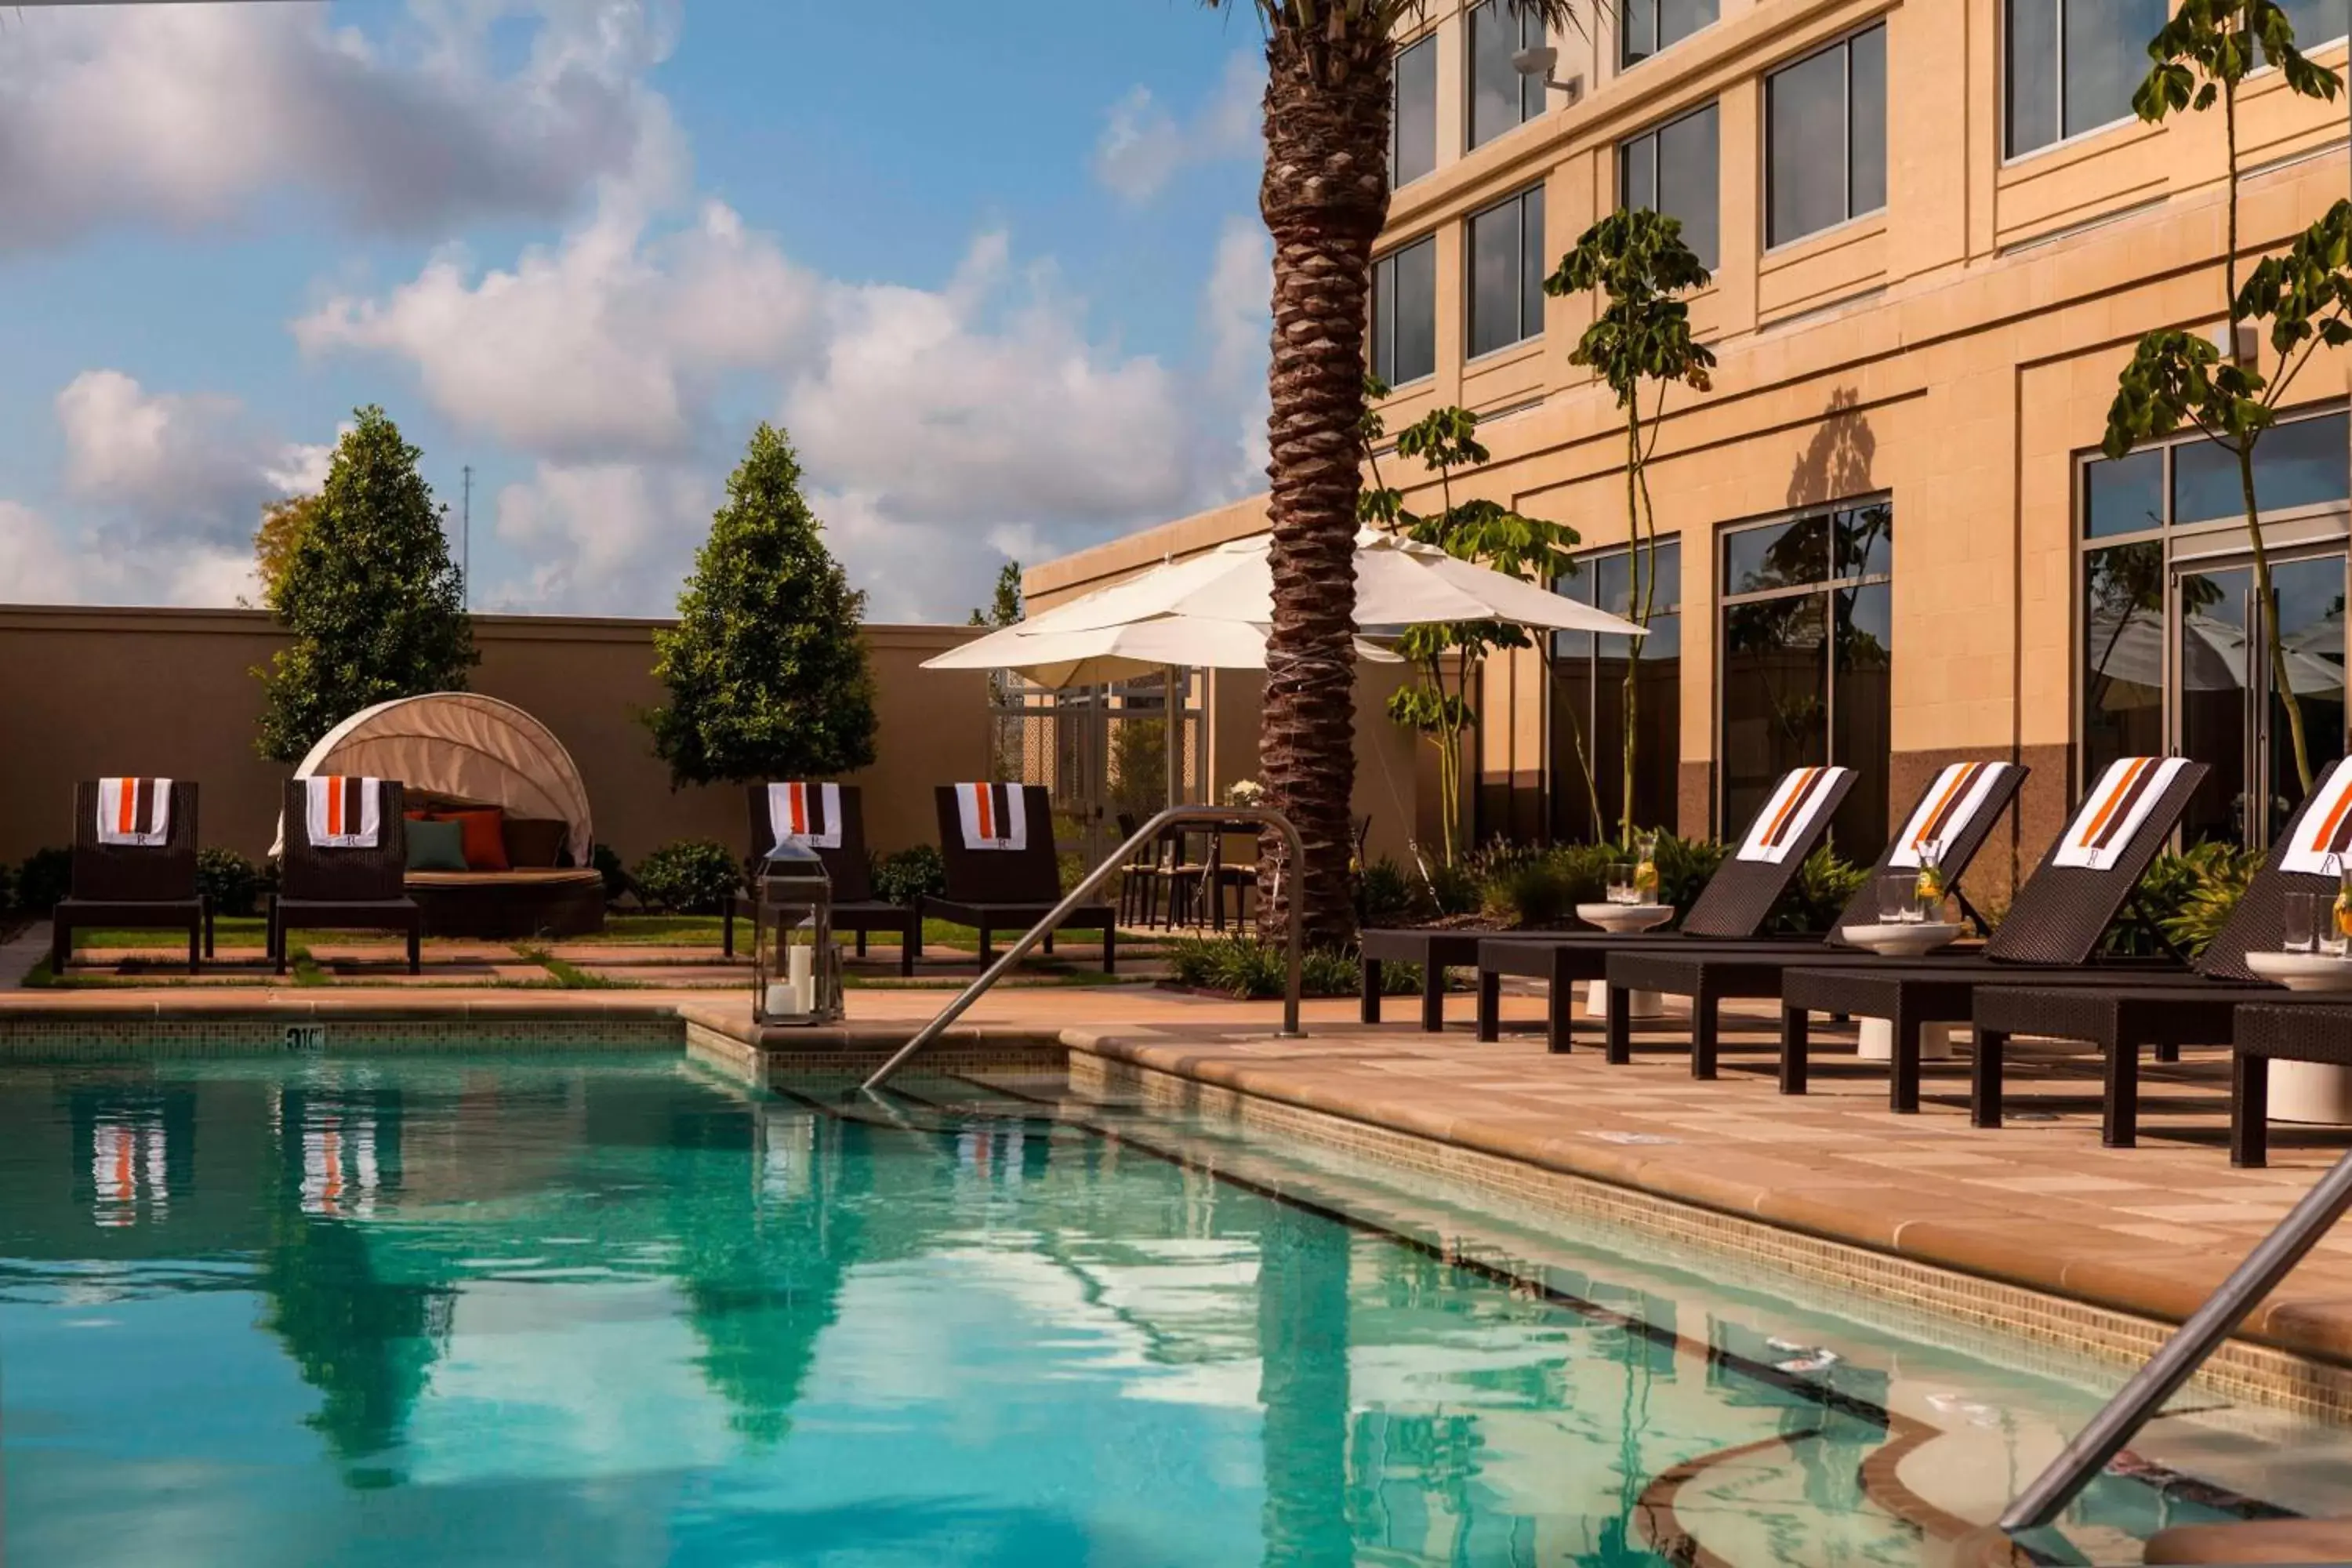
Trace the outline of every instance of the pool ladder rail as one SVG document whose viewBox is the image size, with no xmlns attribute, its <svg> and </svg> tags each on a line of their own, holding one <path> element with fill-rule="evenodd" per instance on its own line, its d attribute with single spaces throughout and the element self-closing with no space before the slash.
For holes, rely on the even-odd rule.
<svg viewBox="0 0 2352 1568">
<path fill-rule="evenodd" d="M 1013 944 L 862 1084 L 862 1090 L 874 1092 L 939 1037 L 1075 910 L 1096 893 L 1141 849 L 1171 826 L 1187 823 L 1255 822 L 1281 835 L 1287 855 L 1277 869 L 1277 889 L 1282 869 L 1304 864 L 1303 843 L 1295 826 L 1283 814 L 1267 807 L 1180 805 L 1160 811 L 1077 884 L 1055 908 Z M 1303 949 L 1303 930 L 1297 899 L 1286 900 L 1286 960 L 1283 1025 L 1276 1038 L 1303 1038 L 1300 1018 Z"/>
<path fill-rule="evenodd" d="M 2048 1526 L 2108 1465 L 2138 1431 L 2231 1334 L 2253 1308 L 2279 1285 L 2352 1205 L 2352 1154 L 2347 1154 L 2310 1190 L 2156 1353 L 2092 1419 L 1999 1520 L 1999 1530 L 2013 1532 Z"/>
</svg>

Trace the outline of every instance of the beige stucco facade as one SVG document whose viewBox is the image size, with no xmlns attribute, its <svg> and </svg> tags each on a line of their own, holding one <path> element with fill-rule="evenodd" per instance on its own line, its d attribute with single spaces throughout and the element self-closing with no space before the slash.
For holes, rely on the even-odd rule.
<svg viewBox="0 0 2352 1568">
<path fill-rule="evenodd" d="M 2208 329 L 2221 316 L 2225 160 L 2220 113 L 2120 123 L 2013 159 L 2002 156 L 2000 0 L 1723 0 L 1719 21 L 1649 60 L 1620 72 L 1611 11 L 1592 16 L 1588 36 L 1560 39 L 1559 77 L 1581 76 L 1587 92 L 1469 153 L 1463 150 L 1465 30 L 1461 0 L 1434 0 L 1412 35 L 1437 34 L 1438 169 L 1396 192 L 1381 249 L 1436 238 L 1436 374 L 1398 391 L 1385 409 L 1390 430 L 1449 402 L 1476 409 L 1495 460 L 1469 484 L 1528 513 L 1573 525 L 1589 546 L 1624 540 L 1623 424 L 1612 397 L 1567 360 L 1591 311 L 1584 298 L 1549 299 L 1540 336 L 1465 361 L 1465 233 L 1468 215 L 1539 182 L 1545 190 L 1546 255 L 1556 259 L 1615 201 L 1620 142 L 1711 100 L 1719 112 L 1721 265 L 1692 305 L 1694 323 L 1719 357 L 1711 392 L 1669 395 L 1650 483 L 1662 534 L 1683 540 L 1680 826 L 1714 827 L 1720 721 L 1716 690 L 1719 530 L 1819 502 L 1887 494 L 1895 508 L 1889 795 L 1907 801 L 1927 766 L 1958 753 L 2014 755 L 2032 765 L 2016 852 L 2038 850 L 2076 785 L 2077 462 L 2099 442 L 2116 376 L 2139 332 L 2160 324 Z M 1772 250 L 1763 241 L 1765 76 L 1841 36 L 1883 19 L 1888 33 L 1885 210 Z M 2244 250 L 2275 246 L 2347 194 L 2344 107 L 2293 98 L 2271 71 L 2249 79 L 2241 109 Z M 1490 669 L 1482 710 L 1486 779 L 1545 788 L 1548 678 L 1532 657 Z M 1192 518 L 1038 568 L 1030 578 L 1039 595 L 1068 593 L 1121 570 L 1263 526 L 1262 500 Z M 2295 383 L 2291 405 L 2341 404 L 2346 362 L 2321 357 Z M 2342 40 L 2314 47 L 2316 61 L 2341 69 Z"/>
<path fill-rule="evenodd" d="M 267 663 L 284 638 L 261 611 L 0 606 L 0 731 L 7 753 L 0 773 L 0 862 L 71 840 L 70 805 L 76 781 L 120 773 L 198 781 L 203 841 L 258 857 L 272 840 L 285 765 L 266 762 L 254 750 L 262 689 L 249 671 Z M 673 790 L 638 716 L 663 697 L 652 672 L 654 621 L 561 616 L 476 616 L 474 635 L 482 658 L 470 686 L 528 710 L 557 734 L 581 770 L 594 816 L 595 836 L 630 861 L 677 837 L 710 837 L 733 846 L 748 835 L 743 793 L 729 786 Z M 920 669 L 920 662 L 976 635 L 965 626 L 870 625 L 863 628 L 877 687 L 877 763 L 847 779 L 862 785 L 869 845 L 882 852 L 937 839 L 932 785 L 986 775 L 989 735 L 985 677 L 978 672 Z"/>
</svg>

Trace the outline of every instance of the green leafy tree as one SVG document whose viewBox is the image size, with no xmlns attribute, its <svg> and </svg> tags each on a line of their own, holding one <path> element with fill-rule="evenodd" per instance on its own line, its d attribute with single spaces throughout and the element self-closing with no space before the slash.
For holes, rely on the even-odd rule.
<svg viewBox="0 0 2352 1568">
<path fill-rule="evenodd" d="M 307 534 L 322 503 L 321 495 L 288 498 L 268 506 L 254 536 L 256 576 L 261 590 L 263 605 L 270 605 L 302 538 Z"/>
<path fill-rule="evenodd" d="M 1268 508 L 1273 607 L 1260 724 L 1259 771 L 1270 804 L 1298 828 L 1305 864 L 1286 870 L 1270 835 L 1259 858 L 1261 924 L 1277 931 L 1295 896 L 1313 942 L 1341 946 L 1353 935 L 1350 799 L 1353 779 L 1353 539 L 1363 475 L 1353 458 L 1363 396 L 1373 246 L 1387 219 L 1394 30 L 1425 13 L 1425 0 L 1202 0 L 1212 9 L 1255 12 L 1264 37 L 1267 79 L 1262 104 L 1261 214 L 1273 242 Z M 1509 13 L 1538 18 L 1557 34 L 1579 20 L 1571 0 L 1496 0 Z"/>
<path fill-rule="evenodd" d="M 990 780 L 1006 782 L 1022 778 L 1024 721 L 1013 710 L 1013 687 L 1010 671 L 991 669 L 986 676 L 990 710 Z M 972 609 L 968 625 L 999 631 L 1021 622 L 1025 614 L 1020 563 L 1008 561 L 999 570 L 989 607 Z"/>
<path fill-rule="evenodd" d="M 2276 0 L 2186 0 L 2147 47 L 2154 66 L 2133 97 L 2136 114 L 2153 124 L 2178 111 L 2222 109 L 2227 149 L 2227 230 L 2223 261 L 2226 351 L 2201 334 L 2173 327 L 2145 333 L 2119 378 L 2103 447 L 2112 458 L 2189 425 L 2235 458 L 2273 690 L 2284 704 L 2298 780 L 2306 793 L 2314 780 L 2303 710 L 2291 680 L 2260 517 L 2254 462 L 2256 448 L 2296 375 L 2321 344 L 2339 346 L 2350 340 L 2346 246 L 2352 234 L 2352 204 L 2340 202 L 2284 253 L 2265 259 L 2240 284 L 2240 92 L 2249 71 L 2274 65 L 2292 93 L 2331 100 L 2341 86 L 2334 73 L 2308 61 L 2295 47 L 2291 22 Z M 2242 345 L 2242 329 L 2267 321 L 2277 364 L 2268 379 Z"/>
<path fill-rule="evenodd" d="M 1001 567 L 994 584 L 991 604 L 985 611 L 976 607 L 971 612 L 968 625 L 996 630 L 1011 626 L 1023 619 L 1025 612 L 1022 583 L 1022 567 L 1018 561 L 1008 560 Z"/>
<path fill-rule="evenodd" d="M 1401 458 L 1417 459 L 1436 477 L 1441 510 L 1433 515 L 1417 515 L 1405 508 L 1402 492 L 1382 483 L 1373 447 L 1385 431 L 1378 414 L 1368 412 L 1360 427 L 1374 481 L 1359 498 L 1362 520 L 1524 581 L 1550 583 L 1577 570 L 1570 553 L 1579 536 L 1566 526 L 1530 518 L 1489 499 L 1455 499 L 1451 483 L 1457 470 L 1474 469 L 1489 460 L 1489 451 L 1475 438 L 1477 415 L 1458 406 L 1435 409 L 1399 434 L 1394 450 Z M 1396 649 L 1414 668 L 1414 680 L 1391 696 L 1387 710 L 1392 721 L 1422 734 L 1438 753 L 1443 860 L 1451 867 L 1460 857 L 1465 736 L 1475 725 L 1474 690 L 1486 658 L 1496 649 L 1538 647 L 1524 627 L 1496 620 L 1418 625 L 1406 628 Z M 1373 379 L 1367 388 L 1372 401 L 1386 395 L 1385 387 Z"/>
<path fill-rule="evenodd" d="M 266 605 L 294 640 L 257 673 L 267 688 L 257 748 L 265 757 L 286 763 L 297 761 L 332 726 L 365 707 L 397 698 L 466 688 L 468 671 L 478 660 L 443 526 L 444 513 L 416 468 L 420 455 L 378 406 L 357 409 L 355 426 L 340 439 L 321 493 L 293 537 L 280 572 L 264 582 Z"/>
<path fill-rule="evenodd" d="M 822 526 L 800 493 L 801 466 L 784 434 L 763 422 L 753 434 L 679 600 L 678 626 L 656 634 L 656 675 L 669 690 L 669 704 L 647 714 L 656 752 L 670 768 L 674 785 L 834 775 L 868 765 L 875 758 L 873 687 L 859 625 L 866 604 L 823 543 Z"/>
<path fill-rule="evenodd" d="M 1706 285 L 1710 274 L 1682 238 L 1680 221 L 1644 208 L 1614 212 L 1589 227 L 1543 286 L 1549 296 L 1591 292 L 1597 296 L 1597 314 L 1569 357 L 1572 364 L 1591 367 L 1615 396 L 1625 421 L 1625 498 L 1630 577 L 1629 618 L 1647 631 L 1654 612 L 1656 578 L 1656 525 L 1645 470 L 1655 447 L 1667 392 L 1677 384 L 1700 393 L 1708 390 L 1715 355 L 1692 337 L 1685 295 Z M 1638 657 L 1627 658 L 1623 686 L 1622 840 L 1633 842 L 1637 758 Z M 1645 382 L 1655 389 L 1654 405 L 1645 420 L 1641 399 Z"/>
</svg>

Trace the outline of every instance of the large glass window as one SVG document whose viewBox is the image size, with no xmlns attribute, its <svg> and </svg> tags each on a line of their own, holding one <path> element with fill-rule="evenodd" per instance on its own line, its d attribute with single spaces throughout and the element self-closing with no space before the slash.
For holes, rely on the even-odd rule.
<svg viewBox="0 0 2352 1568">
<path fill-rule="evenodd" d="M 1435 368 L 1435 247 L 1433 238 L 1426 238 L 1377 259 L 1373 270 L 1372 331 L 1371 361 L 1374 375 L 1393 387 L 1432 375 Z"/>
<path fill-rule="evenodd" d="M 1516 68 L 1513 58 L 1521 50 L 1540 46 L 1546 41 L 1541 19 L 1530 12 L 1520 12 L 1502 0 L 1486 0 L 1467 12 L 1470 75 L 1468 145 L 1475 148 L 1542 113 L 1547 88 L 1540 75 L 1522 75 Z"/>
<path fill-rule="evenodd" d="M 1670 47 L 1717 20 L 1717 0 L 1623 0 L 1619 9 L 1620 23 L 1621 66 L 1629 67 Z"/>
<path fill-rule="evenodd" d="M 1437 41 L 1433 35 L 1398 53 L 1394 64 L 1390 170 L 1391 186 L 1400 186 L 1433 172 L 1436 163 Z"/>
<path fill-rule="evenodd" d="M 1668 540 L 1643 554 L 1642 597 L 1649 603 L 1649 636 L 1640 639 L 1580 633 L 1555 634 L 1551 725 L 1552 835 L 1566 841 L 1597 841 L 1612 837 L 1624 814 L 1625 681 L 1630 662 L 1634 677 L 1634 748 L 1633 816 L 1638 826 L 1673 829 L 1676 826 L 1679 774 L 1681 579 L 1679 542 Z M 1556 585 L 1562 595 L 1629 618 L 1638 618 L 1633 553 L 1622 548 L 1580 557 L 1579 573 Z"/>
<path fill-rule="evenodd" d="M 2296 49 L 2307 53 L 2347 36 L 2347 11 L 2341 0 L 2277 0 L 2292 28 Z M 2257 57 L 2264 56 L 2257 39 Z"/>
<path fill-rule="evenodd" d="M 2303 795 L 2294 758 L 2287 700 L 2267 651 L 2274 621 L 2315 769 L 2344 752 L 2346 563 L 2341 510 L 2352 495 L 2352 426 L 2340 411 L 2285 421 L 2265 434 L 2256 447 L 2255 482 L 2272 559 L 2273 602 L 2260 604 L 2243 532 L 2242 482 L 2234 456 L 2197 437 L 2144 447 L 2120 459 L 2084 462 L 2079 493 L 2082 540 L 2079 702 L 2083 777 L 2088 778 L 2120 756 L 2179 752 L 2210 768 L 2182 822 L 2184 838 L 2264 845 Z"/>
<path fill-rule="evenodd" d="M 1710 269 L 1718 263 L 1719 145 L 1717 108 L 1710 105 L 1622 142 L 1620 148 L 1620 204 L 1626 209 L 1648 207 L 1681 221 L 1684 241 Z"/>
<path fill-rule="evenodd" d="M 1768 245 L 1779 246 L 1884 207 L 1885 202 L 1886 125 L 1885 31 L 1883 25 L 1854 35 L 1767 78 L 1768 149 L 1767 179 Z"/>
<path fill-rule="evenodd" d="M 1720 832 L 1736 835 L 1767 799 L 1775 782 L 1792 767 L 1834 763 L 1854 768 L 1860 775 L 1832 825 L 1841 852 L 1861 861 L 1876 856 L 1887 831 L 1891 635 L 1892 503 L 1883 500 L 1729 531 L 1723 541 L 1722 707 Z"/>
<path fill-rule="evenodd" d="M 1468 226 L 1470 287 L 1468 331 L 1469 353 L 1475 357 L 1540 334 L 1543 329 L 1544 230 L 1544 192 L 1539 185 L 1473 216 Z"/>
<path fill-rule="evenodd" d="M 2146 46 L 2168 19 L 2170 0 L 2006 0 L 2006 149 L 2011 157 L 2124 119 L 2132 114 L 2131 99 L 2149 68 Z"/>
</svg>

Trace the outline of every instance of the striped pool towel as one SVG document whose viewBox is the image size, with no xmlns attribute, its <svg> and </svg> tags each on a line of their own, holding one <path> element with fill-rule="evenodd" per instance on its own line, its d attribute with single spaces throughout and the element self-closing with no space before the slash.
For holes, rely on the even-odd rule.
<svg viewBox="0 0 2352 1568">
<path fill-rule="evenodd" d="M 1849 769 L 1829 766 L 1799 768 L 1785 776 L 1750 829 L 1737 856 L 1738 859 L 1780 864 L 1805 837 L 1811 826 L 1833 793 L 1833 785 Z"/>
<path fill-rule="evenodd" d="M 840 785 L 833 783 L 814 784 L 792 782 L 768 784 L 767 789 L 772 834 L 775 843 L 796 842 L 815 849 L 840 849 L 843 844 Z"/>
<path fill-rule="evenodd" d="M 2310 808 L 2305 812 L 2280 868 L 2286 872 L 2335 876 L 2344 866 L 2352 865 L 2352 757 L 2337 761 L 2314 788 Z"/>
<path fill-rule="evenodd" d="M 2066 829 L 2052 865 L 2103 871 L 2113 869 L 2158 799 L 2186 764 L 2181 758 L 2135 757 L 2120 759 L 2110 765 Z"/>
<path fill-rule="evenodd" d="M 169 842 L 170 802 L 173 780 L 162 778 L 112 778 L 99 780 L 96 828 L 99 844 L 115 846 L 160 847 Z"/>
<path fill-rule="evenodd" d="M 1906 826 L 1887 863 L 1893 868 L 1915 869 L 1920 866 L 1920 848 L 1930 843 L 1948 845 L 1976 820 L 2005 774 L 2017 764 L 1990 762 L 1946 765 Z"/>
<path fill-rule="evenodd" d="M 1028 846 L 1024 788 L 1020 784 L 961 783 L 953 786 L 958 805 L 963 847 L 975 850 L 1023 850 Z"/>
<path fill-rule="evenodd" d="M 379 844 L 383 780 L 355 775 L 324 775 L 305 779 L 306 823 L 309 842 L 317 848 L 375 848 Z"/>
</svg>

